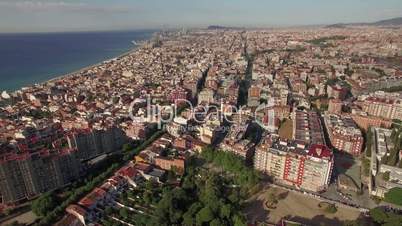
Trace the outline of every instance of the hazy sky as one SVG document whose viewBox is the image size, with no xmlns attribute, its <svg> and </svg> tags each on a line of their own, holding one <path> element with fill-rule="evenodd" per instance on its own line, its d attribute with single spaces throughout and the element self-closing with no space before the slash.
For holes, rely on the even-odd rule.
<svg viewBox="0 0 402 226">
<path fill-rule="evenodd" d="M 337 23 L 342 22 L 363 22 L 402 16 L 402 0 L 242 0 L 118 0 L 0 0 L 0 32 L 62 31 L 85 30 L 105 30 L 174 27 L 194 27 L 205 26 L 213 24 L 222 25 L 259 27 Z"/>
</svg>

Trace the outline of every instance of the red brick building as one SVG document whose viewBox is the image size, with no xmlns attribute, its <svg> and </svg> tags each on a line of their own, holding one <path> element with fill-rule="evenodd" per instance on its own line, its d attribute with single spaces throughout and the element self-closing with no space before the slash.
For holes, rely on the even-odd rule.
<svg viewBox="0 0 402 226">
<path fill-rule="evenodd" d="M 297 188 L 297 189 L 308 190 L 316 192 L 324 190 L 328 187 L 331 177 L 334 164 L 333 154 L 331 150 L 324 145 L 313 144 L 307 146 L 302 143 L 294 141 L 286 141 L 272 136 L 272 138 L 267 136 L 267 142 L 263 142 L 258 146 L 257 146 L 254 158 L 254 168 L 267 174 L 272 177 L 276 182 Z"/>
<path fill-rule="evenodd" d="M 345 88 L 338 85 L 327 86 L 327 91 L 328 97 L 332 97 L 336 99 L 344 100 L 347 94 L 348 90 Z"/>
<path fill-rule="evenodd" d="M 331 145 L 338 150 L 346 152 L 352 155 L 357 156 L 361 153 L 364 141 L 362 134 L 360 130 L 352 118 L 348 116 L 343 116 L 330 114 L 324 116 L 325 125 L 331 142 Z"/>
<path fill-rule="evenodd" d="M 358 126 L 366 131 L 367 131 L 369 127 L 374 127 L 391 128 L 392 124 L 392 121 L 373 116 L 367 116 L 352 114 L 354 115 L 351 115 L 352 118 Z"/>
<path fill-rule="evenodd" d="M 340 114 L 342 111 L 342 101 L 341 101 L 337 99 L 330 99 L 329 101 L 328 112 L 335 114 Z"/>
<path fill-rule="evenodd" d="M 171 170 L 172 168 L 176 169 L 176 172 L 180 174 L 183 174 L 185 169 L 185 159 L 183 158 L 176 158 L 160 157 L 161 156 L 157 157 L 156 156 L 154 164 L 160 168 L 166 170 Z"/>
<path fill-rule="evenodd" d="M 178 87 L 170 93 L 169 97 L 169 101 L 176 104 L 181 104 L 185 103 L 185 100 L 188 100 L 190 95 L 188 91 L 183 88 L 179 87 Z"/>
</svg>

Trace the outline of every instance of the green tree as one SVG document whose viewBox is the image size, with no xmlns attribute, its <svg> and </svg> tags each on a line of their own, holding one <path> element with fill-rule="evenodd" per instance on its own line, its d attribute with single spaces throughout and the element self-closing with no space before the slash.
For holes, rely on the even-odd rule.
<svg viewBox="0 0 402 226">
<path fill-rule="evenodd" d="M 390 177 L 390 172 L 388 171 L 386 172 L 384 172 L 382 176 L 383 180 L 388 181 L 389 181 Z"/>
<path fill-rule="evenodd" d="M 56 207 L 56 202 L 52 194 L 50 193 L 46 193 L 44 194 L 32 202 L 31 207 L 33 211 L 37 216 L 41 216 L 42 217 L 46 215 Z"/>
<path fill-rule="evenodd" d="M 392 166 L 396 166 L 398 162 L 399 158 L 399 151 L 400 149 L 396 147 L 395 147 L 390 150 L 390 155 L 387 160 L 387 164 Z"/>
<path fill-rule="evenodd" d="M 170 181 L 174 181 L 176 178 L 176 174 L 174 170 L 170 170 L 168 171 L 167 180 Z"/>
<path fill-rule="evenodd" d="M 123 148 L 122 148 L 125 153 L 126 153 L 132 150 L 133 148 L 131 144 L 127 143 L 123 145 Z"/>
<path fill-rule="evenodd" d="M 4 210 L 4 214 L 7 216 L 8 214 L 9 216 L 11 212 L 12 212 L 10 208 L 8 208 Z"/>
<path fill-rule="evenodd" d="M 333 214 L 337 212 L 337 208 L 334 204 L 330 204 L 325 208 L 325 212 Z"/>
<path fill-rule="evenodd" d="M 347 220 L 345 221 L 344 221 L 342 225 L 345 226 L 359 226 L 361 225 L 360 222 L 359 222 L 356 220 Z"/>
<path fill-rule="evenodd" d="M 105 218 L 101 219 L 101 222 L 103 226 L 113 226 L 117 225 L 114 223 L 116 222 L 112 220 L 104 217 Z"/>
<path fill-rule="evenodd" d="M 210 147 L 206 147 L 201 155 L 204 160 L 218 166 L 227 173 L 218 174 L 203 170 L 203 168 L 195 167 L 200 161 L 189 161 L 182 181 L 182 187 L 173 189 L 167 187 L 163 188 L 162 196 L 160 200 L 157 204 L 154 213 L 155 217 L 151 225 L 184 225 L 188 226 L 199 225 L 245 225 L 245 219 L 240 213 L 241 207 L 240 203 L 246 196 L 250 192 L 249 188 L 253 188 L 258 182 L 259 176 L 253 169 L 246 166 L 244 160 L 233 154 L 220 151 L 216 151 Z M 232 188 L 227 185 L 237 185 Z"/>
<path fill-rule="evenodd" d="M 211 221 L 215 218 L 214 217 L 212 210 L 208 207 L 204 207 L 197 213 L 196 217 L 196 221 L 197 225 L 202 225 Z"/>
<path fill-rule="evenodd" d="M 220 217 L 223 219 L 230 219 L 230 217 L 232 213 L 232 209 L 231 205 L 227 204 L 226 204 L 222 206 L 220 210 Z"/>
<path fill-rule="evenodd" d="M 378 208 L 374 208 L 369 211 L 369 213 L 371 217 L 374 221 L 375 222 L 381 224 L 385 222 L 388 217 L 387 215 L 382 209 Z"/>
<path fill-rule="evenodd" d="M 395 226 L 399 225 L 398 226 L 402 225 L 402 215 L 400 215 L 392 213 L 388 213 L 387 216 L 389 217 L 385 220 L 387 221 L 382 225 L 387 226 Z"/>
<path fill-rule="evenodd" d="M 183 221 L 184 225 L 188 226 L 192 226 L 195 225 L 195 216 L 203 207 L 202 203 L 198 202 L 194 203 L 193 203 L 188 210 L 183 216 Z"/>
<path fill-rule="evenodd" d="M 209 225 L 212 226 L 220 226 L 224 225 L 220 219 L 216 218 L 212 220 Z"/>
<path fill-rule="evenodd" d="M 119 214 L 122 218 L 127 219 L 129 215 L 129 213 L 127 209 L 128 208 L 122 208 L 119 210 Z"/>
<path fill-rule="evenodd" d="M 194 216 L 187 212 L 183 215 L 183 225 L 187 226 L 191 226 L 195 225 L 195 218 Z"/>
<path fill-rule="evenodd" d="M 153 182 L 151 180 L 147 180 L 149 181 L 146 181 L 145 185 L 145 189 L 148 191 L 152 191 L 153 190 L 155 186 Z"/>
<path fill-rule="evenodd" d="M 246 224 L 246 222 L 243 216 L 237 214 L 237 216 L 236 214 L 233 218 L 233 225 L 236 226 L 245 226 Z"/>
<path fill-rule="evenodd" d="M 196 185 L 192 176 L 188 176 L 186 177 L 185 177 L 182 184 L 182 188 L 186 190 L 193 190 L 196 186 Z"/>
<path fill-rule="evenodd" d="M 147 191 L 144 193 L 143 199 L 146 205 L 150 205 L 152 203 L 153 197 L 151 192 Z"/>
<path fill-rule="evenodd" d="M 226 171 L 235 175 L 234 180 L 235 184 L 242 186 L 243 195 L 249 192 L 251 188 L 258 184 L 259 178 L 259 174 L 253 169 L 246 166 L 244 160 L 232 153 L 228 152 L 221 151 L 215 150 L 210 147 L 205 147 L 200 155 L 208 162 L 214 163 L 217 166 L 221 166 L 222 170 Z"/>
<path fill-rule="evenodd" d="M 234 203 L 238 203 L 240 201 L 239 196 L 239 195 L 233 192 L 233 193 L 228 196 L 228 198 L 230 201 L 230 202 Z"/>
<path fill-rule="evenodd" d="M 370 215 L 374 222 L 383 226 L 397 226 L 402 225 L 402 216 L 391 212 L 388 213 L 383 210 L 379 208 L 376 208 L 369 211 Z"/>
<path fill-rule="evenodd" d="M 113 208 L 109 206 L 105 208 L 105 211 L 106 215 L 111 215 L 113 212 Z"/>
<path fill-rule="evenodd" d="M 365 134 L 366 142 L 366 155 L 367 157 L 371 157 L 372 147 L 373 134 L 371 129 L 372 129 L 370 126 Z"/>
</svg>

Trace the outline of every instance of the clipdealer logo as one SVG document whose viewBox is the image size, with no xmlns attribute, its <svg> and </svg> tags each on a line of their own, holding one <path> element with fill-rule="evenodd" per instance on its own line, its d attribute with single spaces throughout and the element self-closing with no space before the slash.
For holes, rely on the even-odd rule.
<svg viewBox="0 0 402 226">
<path fill-rule="evenodd" d="M 150 95 L 147 95 L 146 98 L 137 99 L 131 102 L 129 108 L 128 115 L 131 120 L 136 123 L 157 123 L 159 130 L 165 125 L 172 122 L 177 118 L 180 117 L 181 110 L 185 109 L 190 113 L 186 116 L 187 121 L 192 121 L 196 124 L 202 124 L 213 121 L 225 122 L 229 125 L 241 121 L 246 117 L 264 128 L 269 127 L 265 119 L 269 118 L 269 113 L 273 114 L 273 111 L 269 111 L 269 105 L 259 105 L 252 114 L 245 106 L 237 107 L 236 105 L 225 103 L 222 100 L 219 104 L 215 103 L 194 106 L 193 103 L 186 99 L 177 99 L 174 104 L 166 105 L 154 104 Z M 222 128 L 226 126 L 220 125 L 220 130 L 225 131 L 231 128 Z M 237 115 L 236 119 L 232 116 L 236 114 Z M 271 115 L 272 118 L 275 115 Z"/>
</svg>

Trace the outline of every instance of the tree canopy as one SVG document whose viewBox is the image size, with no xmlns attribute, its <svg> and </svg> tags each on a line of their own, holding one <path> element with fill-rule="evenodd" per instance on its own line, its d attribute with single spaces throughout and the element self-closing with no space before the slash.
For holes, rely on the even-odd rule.
<svg viewBox="0 0 402 226">
<path fill-rule="evenodd" d="M 226 176 L 221 175 L 215 172 L 206 171 L 199 167 L 195 167 L 191 160 L 182 179 L 182 185 L 180 188 L 166 189 L 163 193 L 162 198 L 156 207 L 155 214 L 155 218 L 148 225 L 186 225 L 191 226 L 195 225 L 199 226 L 210 225 L 245 225 L 245 219 L 240 210 L 240 203 L 241 199 L 232 197 L 239 196 L 239 188 L 228 187 L 227 183 L 234 183 L 233 179 Z"/>
<path fill-rule="evenodd" d="M 371 217 L 374 222 L 380 225 L 387 226 L 397 226 L 402 225 L 402 216 L 392 213 L 388 213 L 383 210 L 384 209 L 378 208 L 373 208 L 375 209 L 371 209 L 369 213 Z"/>
<path fill-rule="evenodd" d="M 48 193 L 46 193 L 44 194 L 32 202 L 31 206 L 32 210 L 37 216 L 42 216 L 40 217 L 46 216 L 48 212 L 52 211 L 56 206 L 57 204 L 53 195 L 54 194 Z"/>
</svg>

